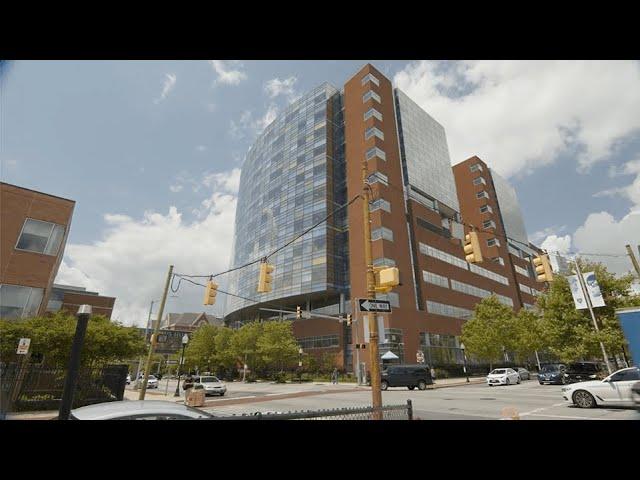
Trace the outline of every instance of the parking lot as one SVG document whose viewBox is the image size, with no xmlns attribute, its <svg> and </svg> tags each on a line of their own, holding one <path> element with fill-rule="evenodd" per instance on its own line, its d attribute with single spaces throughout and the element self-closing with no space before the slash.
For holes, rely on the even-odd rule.
<svg viewBox="0 0 640 480">
<path fill-rule="evenodd" d="M 424 420 L 499 420 L 511 418 L 515 413 L 520 420 L 640 420 L 640 413 L 630 408 L 607 408 L 581 409 L 570 405 L 562 399 L 561 386 L 551 385 L 539 385 L 536 380 L 523 382 L 519 385 L 489 387 L 485 384 L 474 384 L 454 386 L 423 391 L 410 391 L 405 388 L 391 388 L 382 394 L 384 404 L 392 405 L 406 403 L 407 399 L 413 400 L 414 418 Z M 371 405 L 371 395 L 368 389 L 345 386 L 342 392 L 313 391 L 314 385 L 304 386 L 307 392 L 303 395 L 293 393 L 302 390 L 300 385 L 280 386 L 280 393 L 284 390 L 292 392 L 291 397 L 270 399 L 255 397 L 255 402 L 248 398 L 241 403 L 234 404 L 222 403 L 218 405 L 209 403 L 205 409 L 214 414 L 222 415 L 274 411 L 284 411 L 339 408 Z M 228 384 L 230 393 L 235 385 Z"/>
</svg>

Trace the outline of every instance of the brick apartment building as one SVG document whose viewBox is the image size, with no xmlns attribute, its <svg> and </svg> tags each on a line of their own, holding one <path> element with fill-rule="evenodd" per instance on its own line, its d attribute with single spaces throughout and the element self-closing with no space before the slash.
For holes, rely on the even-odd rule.
<svg viewBox="0 0 640 480">
<path fill-rule="evenodd" d="M 102 315 L 111 320 L 111 317 L 116 298 L 112 297 L 103 296 L 96 292 L 87 291 L 85 287 L 81 287 L 64 285 L 53 284 L 47 305 L 47 312 L 56 312 L 61 310 L 75 315 L 80 305 L 91 305 L 93 315 Z"/>
</svg>

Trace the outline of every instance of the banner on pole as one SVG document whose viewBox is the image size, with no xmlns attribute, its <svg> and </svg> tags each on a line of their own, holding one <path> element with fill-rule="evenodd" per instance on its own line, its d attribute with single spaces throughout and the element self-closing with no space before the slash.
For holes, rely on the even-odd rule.
<svg viewBox="0 0 640 480">
<path fill-rule="evenodd" d="M 577 275 L 572 275 L 567 277 L 576 309 L 584 309 L 588 308 L 588 306 L 582 288 L 578 279 Z"/>
<path fill-rule="evenodd" d="M 592 307 L 599 307 L 606 306 L 598 283 L 594 272 L 588 272 L 583 274 L 583 276 L 587 292 L 591 301 Z"/>
<path fill-rule="evenodd" d="M 640 307 L 629 307 L 631 308 L 617 309 L 616 314 L 626 339 L 628 343 L 629 351 L 631 357 L 629 361 L 631 365 L 638 365 L 640 362 Z"/>
</svg>

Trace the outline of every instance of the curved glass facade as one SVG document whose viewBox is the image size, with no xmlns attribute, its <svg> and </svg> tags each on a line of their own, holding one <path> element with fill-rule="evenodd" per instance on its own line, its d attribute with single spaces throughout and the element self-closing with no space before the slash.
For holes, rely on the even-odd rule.
<svg viewBox="0 0 640 480">
<path fill-rule="evenodd" d="M 326 83 L 294 102 L 271 123 L 258 138 L 248 152 L 242 167 L 236 214 L 232 259 L 232 268 L 265 256 L 323 219 L 338 205 L 346 203 L 346 189 L 344 171 L 342 100 L 339 91 Z M 258 312 L 256 302 L 284 305 L 287 299 L 302 296 L 317 299 L 324 295 L 328 303 L 335 303 L 335 295 L 347 291 L 348 285 L 346 254 L 347 250 L 346 217 L 344 213 L 333 217 L 270 258 L 268 262 L 274 265 L 272 292 L 257 294 L 258 264 L 229 273 L 229 291 L 255 301 L 232 297 L 226 299 L 225 315 L 231 320 L 255 318 Z M 322 307 L 321 302 L 315 301 L 315 307 Z"/>
</svg>

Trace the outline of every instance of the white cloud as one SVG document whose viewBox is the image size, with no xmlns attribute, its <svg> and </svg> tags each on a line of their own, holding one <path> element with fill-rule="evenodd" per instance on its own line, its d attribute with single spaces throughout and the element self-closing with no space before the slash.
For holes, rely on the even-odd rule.
<svg viewBox="0 0 640 480">
<path fill-rule="evenodd" d="M 609 175 L 611 178 L 626 175 L 635 175 L 635 179 L 629 185 L 607 189 L 597 192 L 593 195 L 594 197 L 619 196 L 628 199 L 635 207 L 640 207 L 640 158 L 627 162 L 619 168 L 613 167 L 609 169 Z"/>
<path fill-rule="evenodd" d="M 243 111 L 237 123 L 231 119 L 229 133 L 231 137 L 237 140 L 242 139 L 248 136 L 252 139 L 261 133 L 269 124 L 275 120 L 279 111 L 278 107 L 274 104 L 270 104 L 265 113 L 259 118 L 254 118 L 251 111 Z"/>
<path fill-rule="evenodd" d="M 548 237 L 549 235 L 562 233 L 567 228 L 565 224 L 561 226 L 555 226 L 544 228 L 543 230 L 537 231 L 530 235 L 529 236 L 529 241 L 532 243 L 537 245 L 540 241 Z"/>
<path fill-rule="evenodd" d="M 584 169 L 611 154 L 618 140 L 637 132 L 640 126 L 640 63 L 633 61 L 475 61 L 453 62 L 420 61 L 412 63 L 395 75 L 393 82 L 445 127 L 453 164 L 477 154 L 500 173 L 509 176 L 554 162 L 561 152 L 577 147 L 580 167 Z"/>
<path fill-rule="evenodd" d="M 269 95 L 270 98 L 274 98 L 281 95 L 287 97 L 289 101 L 294 100 L 297 96 L 294 86 L 298 79 L 294 76 L 292 76 L 281 81 L 278 77 L 270 80 L 265 83 L 264 88 L 265 92 Z"/>
<path fill-rule="evenodd" d="M 571 235 L 566 235 L 561 237 L 554 234 L 546 237 L 540 246 L 544 250 L 550 252 L 562 254 L 566 254 L 570 251 L 571 247 Z"/>
<path fill-rule="evenodd" d="M 176 83 L 177 78 L 175 74 L 170 74 L 165 74 L 165 79 L 162 90 L 160 98 L 154 100 L 154 104 L 158 104 L 166 98 L 171 90 L 173 89 Z"/>
<path fill-rule="evenodd" d="M 170 185 L 169 190 L 174 193 L 177 193 L 183 190 L 183 185 Z"/>
<path fill-rule="evenodd" d="M 214 188 L 223 192 L 233 194 L 237 194 L 239 188 L 241 171 L 239 168 L 235 168 L 229 172 L 209 174 L 204 177 L 203 184 L 208 187 Z"/>
<path fill-rule="evenodd" d="M 232 65 L 237 64 L 235 65 L 242 66 L 236 61 L 209 60 L 209 63 L 217 74 L 217 78 L 215 84 L 237 85 L 242 81 L 247 79 L 247 75 L 242 71 L 237 69 L 233 69 Z"/>
<path fill-rule="evenodd" d="M 113 318 L 128 324 L 143 325 L 146 321 L 150 301 L 161 297 L 169 263 L 174 265 L 174 272 L 192 274 L 206 274 L 218 272 L 228 268 L 235 220 L 236 196 L 230 193 L 237 186 L 238 168 L 226 174 L 220 174 L 211 180 L 212 194 L 200 204 L 200 218 L 190 223 L 183 220 L 180 212 L 172 205 L 166 214 L 146 211 L 141 219 L 119 214 L 108 214 L 104 216 L 106 230 L 100 239 L 90 244 L 67 244 L 65 255 L 55 283 L 79 285 L 108 296 L 116 296 Z M 183 282 L 178 293 L 180 298 L 168 301 L 166 311 L 201 311 L 211 308 L 202 306 L 202 288 Z M 216 305 L 215 310 L 220 312 L 220 305 Z"/>
</svg>

